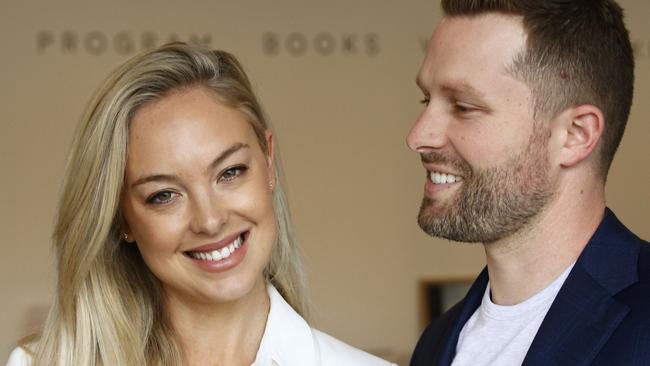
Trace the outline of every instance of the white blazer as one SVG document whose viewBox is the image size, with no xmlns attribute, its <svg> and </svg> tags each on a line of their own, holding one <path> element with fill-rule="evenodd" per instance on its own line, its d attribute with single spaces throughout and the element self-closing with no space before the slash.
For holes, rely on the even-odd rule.
<svg viewBox="0 0 650 366">
<path fill-rule="evenodd" d="M 328 335 L 310 327 L 307 323 L 284 299 L 273 286 L 269 285 L 268 290 L 270 301 L 270 310 L 265 330 L 256 359 L 252 366 L 387 366 L 393 365 L 377 357 L 350 346 Z"/>
<path fill-rule="evenodd" d="M 251 366 L 397 366 L 379 358 L 348 345 L 328 335 L 310 327 L 307 323 L 284 299 L 273 286 L 269 284 L 267 288 L 270 300 L 270 309 L 264 333 L 255 361 Z M 12 353 L 6 366 L 30 366 L 30 357 L 22 348 L 18 347 Z"/>
</svg>

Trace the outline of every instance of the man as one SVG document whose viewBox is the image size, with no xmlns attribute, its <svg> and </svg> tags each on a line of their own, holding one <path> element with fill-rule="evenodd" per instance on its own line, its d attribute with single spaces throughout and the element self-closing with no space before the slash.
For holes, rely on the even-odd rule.
<svg viewBox="0 0 650 366">
<path fill-rule="evenodd" d="M 425 330 L 414 352 L 410 365 L 650 365 L 650 246 L 626 229 L 605 206 L 604 190 L 607 173 L 624 130 L 632 101 L 634 61 L 620 6 L 610 0 L 442 0 L 445 17 L 432 35 L 417 81 L 424 95 L 424 110 L 407 137 L 408 147 L 420 154 L 427 176 L 418 223 L 428 234 L 455 241 L 483 243 L 488 264 L 464 299 Z"/>
</svg>

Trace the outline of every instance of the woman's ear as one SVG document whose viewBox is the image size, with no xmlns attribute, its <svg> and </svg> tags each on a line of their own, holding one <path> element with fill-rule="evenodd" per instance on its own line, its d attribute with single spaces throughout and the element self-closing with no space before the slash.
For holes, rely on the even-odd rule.
<svg viewBox="0 0 650 366">
<path fill-rule="evenodd" d="M 560 162 L 563 167 L 570 167 L 574 166 L 590 157 L 596 149 L 604 131 L 605 123 L 604 117 L 602 111 L 596 106 L 586 104 L 568 109 L 559 116 L 562 120 L 561 125 L 563 129 L 563 138 L 560 155 Z"/>
<path fill-rule="evenodd" d="M 122 226 L 122 230 L 120 236 L 121 236 L 120 239 L 121 239 L 127 243 L 131 244 L 135 242 L 135 240 L 130 230 L 126 225 Z"/>
<path fill-rule="evenodd" d="M 272 191 L 276 183 L 276 178 L 277 180 L 274 162 L 274 152 L 273 135 L 270 129 L 267 129 L 265 132 L 266 145 L 267 149 L 266 153 L 267 159 L 268 175 L 269 187 Z"/>
<path fill-rule="evenodd" d="M 125 232 L 123 233 L 122 234 L 122 240 L 129 244 L 133 244 L 135 241 L 133 237 L 129 234 Z"/>
<path fill-rule="evenodd" d="M 123 213 L 122 208 L 120 208 L 118 214 L 120 218 L 119 221 L 120 234 L 120 239 L 126 242 L 131 244 L 135 242 L 135 238 L 134 238 L 131 230 L 125 218 Z"/>
</svg>

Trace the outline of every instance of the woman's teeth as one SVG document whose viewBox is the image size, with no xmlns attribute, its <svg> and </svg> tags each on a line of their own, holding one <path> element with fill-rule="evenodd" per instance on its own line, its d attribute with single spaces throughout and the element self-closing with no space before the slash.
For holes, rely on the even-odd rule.
<svg viewBox="0 0 650 366">
<path fill-rule="evenodd" d="M 431 181 L 435 184 L 446 184 L 458 182 L 462 181 L 462 178 L 459 176 L 455 176 L 455 175 L 436 172 L 430 172 L 429 177 Z"/>
<path fill-rule="evenodd" d="M 230 244 L 220 249 L 215 250 L 207 252 L 188 252 L 189 256 L 195 259 L 202 260 L 217 261 L 222 260 L 227 258 L 234 252 L 242 246 L 243 240 L 242 234 Z"/>
</svg>

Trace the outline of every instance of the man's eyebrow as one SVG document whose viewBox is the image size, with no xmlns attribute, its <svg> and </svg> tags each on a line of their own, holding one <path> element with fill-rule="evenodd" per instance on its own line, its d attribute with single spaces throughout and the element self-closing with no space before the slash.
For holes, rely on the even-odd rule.
<svg viewBox="0 0 650 366">
<path fill-rule="evenodd" d="M 245 148 L 249 148 L 249 145 L 244 143 L 239 142 L 234 144 L 230 147 L 219 154 L 209 165 L 207 171 L 212 170 L 218 166 L 226 159 L 233 154 L 238 151 Z M 142 177 L 138 179 L 131 184 L 131 188 L 150 182 L 155 181 L 165 181 L 178 182 L 179 180 L 177 176 L 168 174 L 155 174 Z"/>
<path fill-rule="evenodd" d="M 484 99 L 484 93 L 481 92 L 468 83 L 463 81 L 457 81 L 459 82 L 454 82 L 446 84 L 441 86 L 441 90 L 445 93 L 452 94 L 460 94 L 467 95 L 478 98 Z"/>
<path fill-rule="evenodd" d="M 443 93 L 450 94 L 458 94 L 469 95 L 476 98 L 485 99 L 485 95 L 474 87 L 468 83 L 464 81 L 454 81 L 441 85 L 440 89 Z M 422 81 L 418 75 L 415 80 L 416 84 L 422 91 L 426 91 L 427 89 Z"/>
</svg>

